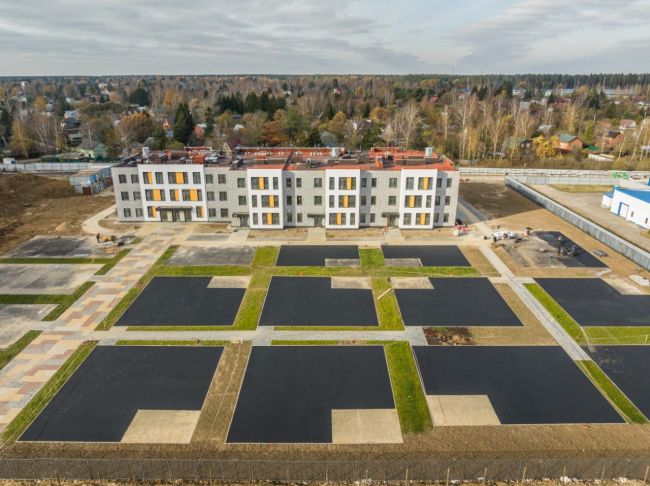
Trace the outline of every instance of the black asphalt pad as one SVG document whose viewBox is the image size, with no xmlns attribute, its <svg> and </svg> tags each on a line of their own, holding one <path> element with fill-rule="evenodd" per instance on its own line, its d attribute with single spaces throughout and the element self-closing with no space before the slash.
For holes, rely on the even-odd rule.
<svg viewBox="0 0 650 486">
<path fill-rule="evenodd" d="M 646 417 L 650 416 L 650 347 L 635 345 L 617 345 L 615 346 L 596 346 L 594 351 L 588 351 L 591 357 L 608 376 L 641 411 Z"/>
<path fill-rule="evenodd" d="M 487 278 L 457 278 L 430 278 L 434 289 L 396 289 L 395 292 L 405 325 L 410 326 L 523 326 L 520 321 Z"/>
<path fill-rule="evenodd" d="M 138 410 L 200 410 L 222 353 L 222 347 L 162 346 L 97 346 L 20 438 L 24 441 L 120 442 Z"/>
<path fill-rule="evenodd" d="M 267 347 L 253 347 L 227 440 L 232 443 L 327 443 L 332 441 L 331 413 L 332 409 L 395 409 L 383 346 L 271 346 Z"/>
<path fill-rule="evenodd" d="M 501 424 L 615 423 L 619 423 L 623 420 L 560 346 L 458 346 L 454 347 L 438 346 L 415 346 L 414 350 L 424 387 L 427 395 L 488 395 Z"/>
<path fill-rule="evenodd" d="M 563 233 L 556 231 L 535 231 L 534 235 L 556 248 L 560 245 L 566 250 L 570 251 L 573 250 L 576 254 L 569 260 L 562 259 L 562 261 L 566 266 L 573 267 L 581 267 L 602 268 L 608 266 L 579 245 L 566 237 Z M 575 266 L 570 263 L 575 261 Z M 561 236 L 561 240 L 557 239 Z"/>
<path fill-rule="evenodd" d="M 423 266 L 471 266 L 463 254 L 456 245 L 452 245 L 382 245 L 382 251 L 386 259 L 409 258 L 419 258 Z"/>
<path fill-rule="evenodd" d="M 325 259 L 359 259 L 358 247 L 354 245 L 282 245 L 280 251 L 276 264 L 276 266 L 325 266 Z"/>
<path fill-rule="evenodd" d="M 244 295 L 246 289 L 236 288 L 207 288 L 212 277 L 155 277 L 147 286 L 118 320 L 116 326 L 209 326 L 232 325 Z"/>
<path fill-rule="evenodd" d="M 535 281 L 582 326 L 650 326 L 650 295 L 622 295 L 614 288 L 599 278 L 581 278 L 577 279 L 565 278 L 540 278 Z"/>
<path fill-rule="evenodd" d="M 361 289 L 332 289 L 330 277 L 283 277 L 273 276 L 271 281 L 260 320 L 260 326 L 378 326 L 378 322 L 371 290 Z"/>
</svg>

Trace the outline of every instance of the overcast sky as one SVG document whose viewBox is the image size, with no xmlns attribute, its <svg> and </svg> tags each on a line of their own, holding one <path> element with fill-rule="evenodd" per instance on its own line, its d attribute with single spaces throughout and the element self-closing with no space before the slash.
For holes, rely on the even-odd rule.
<svg viewBox="0 0 650 486">
<path fill-rule="evenodd" d="M 0 0 L 0 75 L 149 74 L 307 73 L 405 73 L 650 72 L 650 0 L 417 0 L 159 0 Z"/>
</svg>

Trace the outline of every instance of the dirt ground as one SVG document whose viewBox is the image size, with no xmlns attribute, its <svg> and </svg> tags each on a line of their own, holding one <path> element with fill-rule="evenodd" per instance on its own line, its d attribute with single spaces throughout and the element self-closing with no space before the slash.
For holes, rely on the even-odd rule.
<svg viewBox="0 0 650 486">
<path fill-rule="evenodd" d="M 94 214 L 114 204 L 114 196 L 109 192 L 104 195 L 86 196 L 76 194 L 72 186 L 65 180 L 55 179 L 20 173 L 18 174 L 0 174 L 0 254 L 4 253 L 16 245 L 37 235 L 72 235 L 81 234 L 81 223 Z"/>
<path fill-rule="evenodd" d="M 502 183 L 462 182 L 459 189 L 459 195 L 481 213 L 489 220 L 507 217 L 532 211 L 539 210 L 539 206 L 522 195 Z"/>
<path fill-rule="evenodd" d="M 288 229 L 276 230 L 249 230 L 248 239 L 289 240 L 304 240 L 307 238 L 308 230 L 307 228 L 286 228 Z"/>
</svg>

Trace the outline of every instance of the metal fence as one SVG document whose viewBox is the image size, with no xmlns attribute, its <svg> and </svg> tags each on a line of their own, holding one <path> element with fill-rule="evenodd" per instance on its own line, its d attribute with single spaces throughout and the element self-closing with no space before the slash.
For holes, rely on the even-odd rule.
<svg viewBox="0 0 650 486">
<path fill-rule="evenodd" d="M 582 179 L 587 178 L 602 178 L 611 179 L 613 170 L 591 170 L 569 169 L 520 168 L 501 168 L 479 167 L 461 167 L 457 167 L 462 175 L 489 175 L 496 176 L 500 175 L 507 176 L 531 176 L 536 177 L 540 176 L 570 178 Z M 646 178 L 650 177 L 650 171 L 624 171 L 629 177 L 640 178 Z"/>
<path fill-rule="evenodd" d="M 574 212 L 536 191 L 530 187 L 512 177 L 506 177 L 506 185 L 514 189 L 546 209 L 574 225 L 616 251 L 622 254 L 642 267 L 646 269 L 650 269 L 650 253 L 640 248 Z"/>
<path fill-rule="evenodd" d="M 520 460 L 498 459 L 426 460 L 313 461 L 235 460 L 199 459 L 61 459 L 36 458 L 32 459 L 0 459 L 0 478 L 22 480 L 161 480 L 165 481 L 180 480 L 321 482 L 344 482 L 367 480 L 391 482 L 404 481 L 451 481 L 476 480 L 480 481 L 537 479 L 569 477 L 583 480 L 625 478 L 646 480 L 650 467 L 650 458 L 566 459 L 540 459 Z"/>
</svg>

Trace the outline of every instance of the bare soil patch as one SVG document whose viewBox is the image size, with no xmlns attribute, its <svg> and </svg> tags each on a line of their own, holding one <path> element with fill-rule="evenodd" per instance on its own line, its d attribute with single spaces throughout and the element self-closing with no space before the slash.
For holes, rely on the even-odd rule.
<svg viewBox="0 0 650 486">
<path fill-rule="evenodd" d="M 462 327 L 434 328 L 428 327 L 423 329 L 424 334 L 428 345 L 471 345 L 476 344 L 471 333 L 468 328 Z"/>
<path fill-rule="evenodd" d="M 499 276 L 498 272 L 481 251 L 478 247 L 463 246 L 459 246 L 459 248 L 470 264 L 473 267 L 483 276 Z"/>
<path fill-rule="evenodd" d="M 461 182 L 459 191 L 462 198 L 489 219 L 493 219 L 502 218 L 513 215 L 518 215 L 539 209 L 538 205 L 499 181 L 499 183 L 465 182 Z"/>
<path fill-rule="evenodd" d="M 289 229 L 275 230 L 249 230 L 248 239 L 275 240 L 305 240 L 307 236 L 308 232 L 307 228 L 287 228 Z"/>
<path fill-rule="evenodd" d="M 76 194 L 72 186 L 65 180 L 60 180 L 28 174 L 0 174 L 0 246 L 0 255 L 19 243 L 43 234 L 73 235 L 82 234 L 81 223 L 94 214 L 114 204 L 112 194 L 92 196 L 84 196 Z"/>
<path fill-rule="evenodd" d="M 453 232 L 455 228 L 453 227 L 446 227 L 442 228 L 437 228 L 428 230 L 401 230 L 401 233 L 404 239 L 409 240 L 425 240 L 434 240 L 438 239 L 445 240 L 450 238 L 454 238 Z"/>
<path fill-rule="evenodd" d="M 384 234 L 384 228 L 360 228 L 359 229 L 349 230 L 330 230 L 326 231 L 326 238 L 332 240 L 341 240 L 350 239 L 357 240 L 361 238 L 374 237 L 382 237 Z"/>
</svg>

